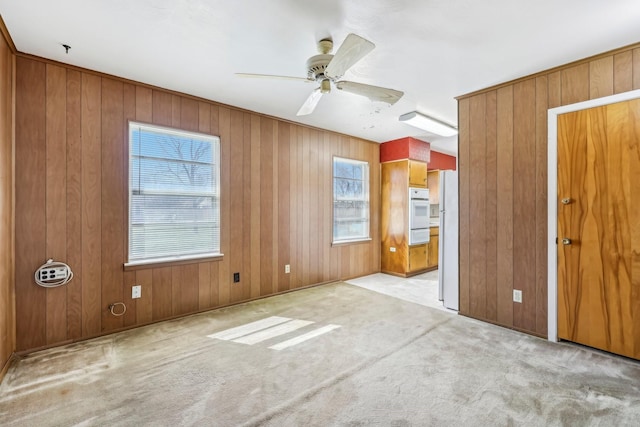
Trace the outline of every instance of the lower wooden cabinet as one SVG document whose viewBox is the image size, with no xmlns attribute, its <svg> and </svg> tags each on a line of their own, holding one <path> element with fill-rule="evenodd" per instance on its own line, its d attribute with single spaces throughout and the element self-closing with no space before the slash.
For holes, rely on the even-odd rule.
<svg viewBox="0 0 640 427">
<path fill-rule="evenodd" d="M 382 272 L 404 276 L 409 276 L 430 270 L 435 270 L 438 266 L 439 227 L 431 227 L 430 232 L 430 242 L 423 244 L 407 246 L 403 249 L 394 247 L 382 260 Z"/>
<path fill-rule="evenodd" d="M 439 227 L 431 227 L 430 232 L 430 240 L 428 246 L 428 263 L 427 268 L 434 268 L 438 267 L 439 249 Z"/>
<path fill-rule="evenodd" d="M 428 244 L 423 244 L 419 245 L 409 246 L 409 260 L 408 271 L 413 272 L 425 269 L 428 267 L 428 253 L 429 251 Z"/>
</svg>

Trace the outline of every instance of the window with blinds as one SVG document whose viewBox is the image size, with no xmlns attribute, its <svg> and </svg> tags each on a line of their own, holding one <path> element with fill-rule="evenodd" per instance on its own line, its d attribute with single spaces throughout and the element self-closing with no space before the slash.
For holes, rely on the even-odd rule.
<svg viewBox="0 0 640 427">
<path fill-rule="evenodd" d="M 129 126 L 129 236 L 128 265 L 164 262 L 220 255 L 220 201 L 219 186 L 220 143 L 219 138 L 214 136 L 131 122 Z"/>
<path fill-rule="evenodd" d="M 333 162 L 333 242 L 337 243 L 370 239 L 369 217 L 370 213 L 369 204 L 369 163 L 362 161 L 334 157 Z"/>
</svg>

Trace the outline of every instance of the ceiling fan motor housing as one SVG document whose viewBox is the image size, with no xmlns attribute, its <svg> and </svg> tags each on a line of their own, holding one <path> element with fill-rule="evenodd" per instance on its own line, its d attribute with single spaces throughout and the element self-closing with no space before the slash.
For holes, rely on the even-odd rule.
<svg viewBox="0 0 640 427">
<path fill-rule="evenodd" d="M 325 75 L 326 68 L 333 57 L 333 55 L 329 54 L 320 54 L 312 57 L 307 60 L 307 68 L 308 72 L 307 77 L 309 80 L 320 81 L 330 78 Z"/>
</svg>

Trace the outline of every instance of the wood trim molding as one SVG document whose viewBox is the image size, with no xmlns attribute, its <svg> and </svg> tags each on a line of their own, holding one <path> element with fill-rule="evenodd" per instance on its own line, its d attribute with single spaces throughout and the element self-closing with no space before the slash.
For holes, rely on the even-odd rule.
<svg viewBox="0 0 640 427">
<path fill-rule="evenodd" d="M 17 54 L 17 50 L 8 30 L 6 27 L 5 23 L 1 15 L 0 16 L 0 31 L 2 34 L 11 51 L 14 55 Z"/>
<path fill-rule="evenodd" d="M 178 266 L 180 265 L 197 264 L 205 262 L 220 261 L 222 260 L 224 256 L 222 253 L 218 255 L 199 258 L 194 258 L 179 260 L 152 262 L 128 265 L 124 264 L 123 271 L 134 271 L 138 270 L 158 268 Z"/>
<path fill-rule="evenodd" d="M 640 47 L 640 42 L 615 49 L 575 61 L 518 78 L 513 80 L 508 81 L 492 86 L 455 97 L 458 101 L 462 99 L 468 98 L 495 90 L 527 80 L 567 69 L 599 59 L 617 54 L 635 49 Z"/>
<path fill-rule="evenodd" d="M 14 361 L 18 359 L 17 353 L 13 353 L 9 358 L 0 371 L 0 381 L 1 383 L 6 374 Z"/>
<path fill-rule="evenodd" d="M 469 319 L 477 320 L 498 326 L 511 330 L 519 332 L 528 335 L 534 336 L 539 338 L 546 339 L 547 337 L 546 335 L 511 325 L 507 324 L 494 320 L 474 317 L 469 315 L 465 313 L 458 312 L 458 315 L 462 316 Z"/>
</svg>

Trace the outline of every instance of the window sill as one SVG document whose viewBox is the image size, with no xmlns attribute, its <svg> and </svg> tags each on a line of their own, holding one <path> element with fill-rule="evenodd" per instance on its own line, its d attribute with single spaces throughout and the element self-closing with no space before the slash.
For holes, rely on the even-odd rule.
<svg viewBox="0 0 640 427">
<path fill-rule="evenodd" d="M 124 264 L 124 271 L 132 271 L 144 269 L 167 267 L 189 264 L 208 262 L 215 261 L 219 261 L 223 259 L 224 254 L 205 254 L 207 255 L 179 258 L 167 258 L 148 260 L 130 262 Z"/>
<path fill-rule="evenodd" d="M 373 240 L 369 237 L 367 238 L 361 238 L 357 239 L 345 240 L 336 241 L 332 242 L 331 246 L 342 246 L 346 245 L 355 244 L 366 243 L 371 241 Z"/>
</svg>

